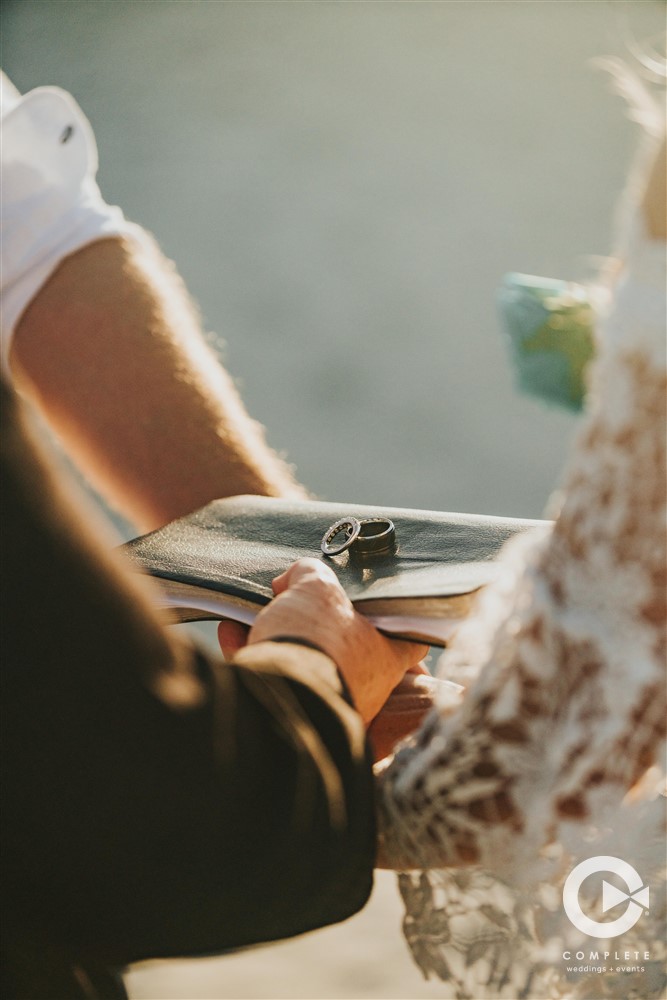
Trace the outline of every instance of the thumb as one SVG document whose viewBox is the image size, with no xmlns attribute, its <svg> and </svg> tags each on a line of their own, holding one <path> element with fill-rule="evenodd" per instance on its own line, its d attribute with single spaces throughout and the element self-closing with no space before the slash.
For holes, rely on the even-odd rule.
<svg viewBox="0 0 667 1000">
<path fill-rule="evenodd" d="M 303 557 L 294 563 L 280 575 L 274 578 L 272 582 L 273 593 L 277 596 L 292 586 L 302 581 L 316 582 L 337 583 L 337 579 L 331 568 L 325 565 L 321 560 L 310 557 Z"/>
</svg>

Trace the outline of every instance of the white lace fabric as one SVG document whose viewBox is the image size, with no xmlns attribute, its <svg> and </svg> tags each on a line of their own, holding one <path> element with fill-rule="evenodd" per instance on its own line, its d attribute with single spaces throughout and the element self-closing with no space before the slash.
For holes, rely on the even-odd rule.
<svg viewBox="0 0 667 1000">
<path fill-rule="evenodd" d="M 436 709 L 378 777 L 380 852 L 385 865 L 405 872 L 398 879 L 407 910 L 404 930 L 415 959 L 425 975 L 439 975 L 460 998 L 659 997 L 665 987 L 659 923 L 665 917 L 657 880 L 664 861 L 664 811 L 656 790 L 664 770 L 665 710 L 666 477 L 665 464 L 665 244 L 649 241 L 637 222 L 628 242 L 626 265 L 599 331 L 601 346 L 593 371 L 589 405 L 564 479 L 561 507 L 552 529 L 516 539 L 505 550 L 502 578 L 485 592 L 476 611 L 442 659 L 441 674 L 461 681 L 456 665 L 463 664 L 469 686 L 461 707 L 453 714 Z M 653 881 L 650 911 L 622 941 L 624 952 L 632 941 L 651 956 L 642 974 L 568 974 L 561 956 L 573 941 L 586 950 L 562 910 L 560 886 L 578 859 L 604 854 L 622 857 Z"/>
</svg>

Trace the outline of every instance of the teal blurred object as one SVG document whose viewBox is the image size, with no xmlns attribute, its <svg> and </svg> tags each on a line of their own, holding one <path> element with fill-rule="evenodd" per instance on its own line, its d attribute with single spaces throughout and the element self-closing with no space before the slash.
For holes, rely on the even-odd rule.
<svg viewBox="0 0 667 1000">
<path fill-rule="evenodd" d="M 516 273 L 505 275 L 497 297 L 499 312 L 509 339 L 511 353 L 520 389 L 528 394 L 576 412 L 581 411 L 586 393 L 585 370 L 595 351 L 593 328 L 593 311 L 584 287 L 571 282 Z"/>
</svg>

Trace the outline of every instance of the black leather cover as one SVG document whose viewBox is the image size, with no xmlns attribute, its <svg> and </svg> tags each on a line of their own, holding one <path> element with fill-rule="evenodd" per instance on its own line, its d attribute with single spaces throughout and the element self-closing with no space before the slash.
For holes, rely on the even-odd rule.
<svg viewBox="0 0 667 1000">
<path fill-rule="evenodd" d="M 491 581 L 495 573 L 494 559 L 504 542 L 514 534 L 545 523 L 541 521 L 405 509 L 383 508 L 331 502 L 283 500 L 256 496 L 242 496 L 215 501 L 197 511 L 130 542 L 124 547 L 131 557 L 151 575 L 194 585 L 265 605 L 272 597 L 271 580 L 299 558 L 309 556 L 324 560 L 332 568 L 352 601 L 445 597 L 468 594 Z M 359 564 L 346 552 L 331 559 L 321 554 L 320 541 L 331 524 L 350 514 L 357 518 L 389 516 L 395 524 L 397 547 L 393 554 L 369 557 Z"/>
</svg>

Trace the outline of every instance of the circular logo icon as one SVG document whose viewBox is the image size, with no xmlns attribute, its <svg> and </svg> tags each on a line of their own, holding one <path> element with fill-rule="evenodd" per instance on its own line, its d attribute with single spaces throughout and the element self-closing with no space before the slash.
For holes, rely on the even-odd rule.
<svg viewBox="0 0 667 1000">
<path fill-rule="evenodd" d="M 596 856 L 580 863 L 572 871 L 566 880 L 563 889 L 563 904 L 567 917 L 574 926 L 586 935 L 597 938 L 613 938 L 625 933 L 635 925 L 649 904 L 649 888 L 644 886 L 641 877 L 631 865 L 621 859 L 610 856 Z M 579 899 L 579 890 L 584 880 L 590 875 L 602 872 L 613 873 L 621 878 L 626 884 L 628 891 L 623 892 L 603 879 L 602 886 L 602 913 L 606 912 L 621 903 L 627 901 L 626 909 L 620 917 L 610 921 L 597 921 L 589 917 L 582 911 Z"/>
</svg>

